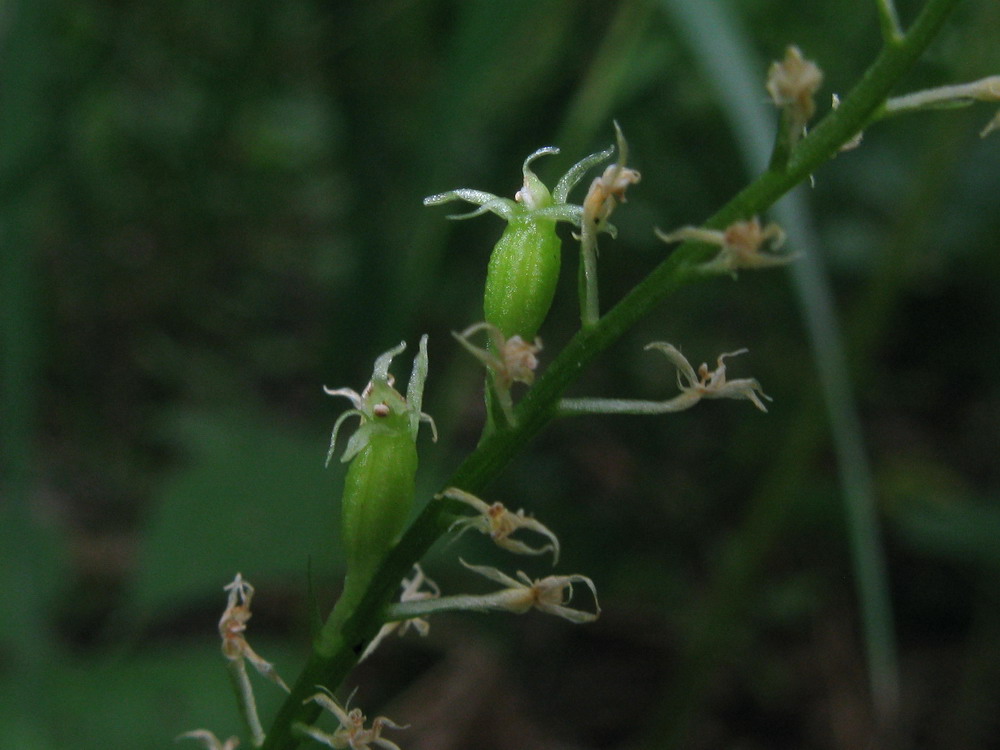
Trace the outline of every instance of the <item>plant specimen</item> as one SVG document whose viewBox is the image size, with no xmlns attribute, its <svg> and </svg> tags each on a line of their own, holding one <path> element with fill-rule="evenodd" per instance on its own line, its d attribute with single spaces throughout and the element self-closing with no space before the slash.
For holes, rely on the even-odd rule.
<svg viewBox="0 0 1000 750">
<path fill-rule="evenodd" d="M 489 258 L 483 305 L 484 319 L 453 335 L 486 368 L 488 421 L 481 442 L 410 524 L 419 461 L 416 440 L 421 422 L 434 423 L 420 408 L 428 379 L 427 336 L 421 338 L 405 396 L 395 390 L 389 368 L 404 343 L 378 356 L 370 384 L 360 393 L 345 388 L 326 392 L 349 399 L 352 407 L 335 422 L 328 460 L 334 453 L 338 433 L 346 419 L 357 415 L 361 424 L 348 441 L 342 460 L 350 463 L 343 493 L 343 541 L 349 565 L 342 595 L 315 638 L 310 658 L 266 733 L 247 716 L 254 745 L 283 750 L 308 739 L 337 748 L 397 747 L 381 731 L 402 728 L 381 716 L 368 727 L 361 711 L 344 707 L 333 698 L 354 665 L 394 629 L 426 632 L 429 616 L 446 611 L 468 610 L 524 613 L 534 609 L 583 625 L 600 616 L 596 583 L 584 573 L 555 574 L 535 579 L 523 572 L 461 562 L 467 569 L 503 587 L 489 594 L 445 593 L 416 566 L 430 546 L 454 529 L 480 531 L 506 552 L 539 556 L 551 552 L 555 566 L 562 548 L 555 531 L 522 510 L 514 512 L 478 497 L 505 464 L 553 419 L 574 415 L 612 413 L 660 416 L 691 408 L 706 399 L 744 399 L 764 413 L 767 396 L 755 378 L 730 378 L 727 359 L 746 352 L 746 348 L 718 355 L 714 370 L 703 364 L 696 370 L 677 346 L 659 340 L 645 347 L 664 356 L 674 368 L 680 393 L 660 402 L 618 398 L 563 398 L 563 394 L 585 366 L 682 285 L 710 278 L 785 266 L 797 255 L 777 252 L 786 236 L 776 223 L 762 223 L 758 216 L 878 120 L 954 101 L 997 100 L 996 78 L 889 99 L 890 91 L 938 31 L 958 0 L 929 0 L 908 29 L 901 28 L 891 0 L 876 2 L 883 31 L 883 50 L 858 85 L 812 128 L 823 72 L 796 47 L 789 46 L 782 61 L 775 62 L 761 85 L 779 111 L 778 133 L 768 169 L 710 218 L 658 236 L 679 246 L 614 306 L 602 313 L 598 298 L 597 237 L 616 232 L 608 221 L 640 174 L 627 165 L 628 147 L 621 129 L 615 124 L 616 145 L 581 159 L 549 190 L 532 171 L 534 160 L 557 152 L 553 146 L 536 149 L 522 164 L 523 185 L 512 200 L 465 187 L 425 198 L 428 207 L 459 200 L 478 206 L 462 219 L 493 212 L 507 223 Z M 578 280 L 581 329 L 540 373 L 540 331 L 553 301 L 561 266 L 562 242 L 556 230 L 559 222 L 571 224 L 580 245 Z M 232 652 L 268 674 L 250 648 L 242 648 L 241 594 L 231 594 Z M 569 194 L 588 172 L 614 156 L 615 160 L 593 179 L 581 205 L 569 203 Z M 314 725 L 323 708 L 337 719 L 340 727 L 330 734 Z M 571 606 L 574 586 L 593 597 L 593 608 Z M 219 745 L 205 729 L 188 736 Z M 527 394 L 516 404 L 512 390 L 516 382 Z M 476 346 L 470 338 L 485 332 L 486 346 Z M 545 540 L 539 545 L 524 540 L 530 533 Z M 252 588 L 243 590 L 247 609 Z"/>
</svg>

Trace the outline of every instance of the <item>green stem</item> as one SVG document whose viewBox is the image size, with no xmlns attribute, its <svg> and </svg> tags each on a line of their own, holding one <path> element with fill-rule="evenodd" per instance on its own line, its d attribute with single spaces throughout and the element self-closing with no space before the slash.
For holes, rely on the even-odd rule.
<svg viewBox="0 0 1000 750">
<path fill-rule="evenodd" d="M 579 288 L 582 326 L 588 328 L 596 324 L 600 317 L 597 278 L 597 239 L 595 229 L 585 218 L 581 231 L 581 243 Z"/>
<path fill-rule="evenodd" d="M 438 598 L 405 602 L 390 605 L 385 611 L 385 621 L 392 622 L 424 617 L 443 612 L 470 611 L 486 611 L 491 610 L 510 611 L 497 597 L 489 595 L 452 595 Z"/>
<path fill-rule="evenodd" d="M 593 325 L 580 331 L 562 351 L 516 409 L 517 425 L 486 437 L 445 484 L 477 494 L 555 417 L 562 393 L 596 357 L 681 286 L 706 277 L 697 272 L 697 265 L 710 255 L 703 246 L 685 242 Z M 263 747 L 267 750 L 287 750 L 299 744 L 291 729 L 296 721 L 311 723 L 320 712 L 316 704 L 302 705 L 320 683 L 334 688 L 343 681 L 383 622 L 385 609 L 412 566 L 447 529 L 457 502 L 430 502 L 375 573 L 368 591 L 352 608 L 336 606 L 314 644 L 314 652 L 275 719 Z M 704 223 L 709 228 L 722 228 L 738 219 L 762 212 L 839 151 L 866 124 L 897 82 L 928 45 L 959 0 L 929 0 L 909 31 L 896 45 L 887 45 L 838 109 L 828 114 L 796 148 L 782 173 L 765 172 Z"/>
<path fill-rule="evenodd" d="M 898 16 L 893 0 L 876 0 L 876 3 L 883 39 L 886 45 L 896 45 L 902 41 L 903 35 Z"/>
<path fill-rule="evenodd" d="M 786 107 L 781 112 L 771 157 L 768 166 L 768 170 L 779 172 L 784 169 L 791 155 L 794 145 L 793 129 L 801 130 L 802 126 L 796 122 L 791 109 Z"/>
</svg>

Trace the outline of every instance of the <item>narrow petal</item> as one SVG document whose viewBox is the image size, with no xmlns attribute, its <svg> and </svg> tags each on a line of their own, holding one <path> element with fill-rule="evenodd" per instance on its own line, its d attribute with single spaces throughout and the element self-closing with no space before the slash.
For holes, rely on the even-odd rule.
<svg viewBox="0 0 1000 750">
<path fill-rule="evenodd" d="M 614 146 L 603 151 L 592 154 L 582 159 L 570 168 L 558 182 L 553 192 L 553 198 L 557 204 L 562 204 L 567 202 L 569 192 L 577 185 L 587 171 L 609 159 L 614 153 Z"/>
<path fill-rule="evenodd" d="M 665 342 L 652 342 L 643 349 L 661 351 L 670 361 L 676 367 L 678 371 L 688 382 L 692 386 L 698 383 L 698 379 L 696 373 L 690 363 L 677 348 L 670 344 Z"/>
<path fill-rule="evenodd" d="M 488 566 L 480 566 L 467 563 L 460 558 L 460 563 L 468 569 L 494 581 L 502 584 L 511 588 L 524 588 L 524 584 L 506 575 L 496 568 Z"/>
</svg>

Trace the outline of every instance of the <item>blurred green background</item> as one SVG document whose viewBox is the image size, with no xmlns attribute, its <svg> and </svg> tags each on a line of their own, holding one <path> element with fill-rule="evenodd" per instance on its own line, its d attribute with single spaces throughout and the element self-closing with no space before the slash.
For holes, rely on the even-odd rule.
<svg viewBox="0 0 1000 750">
<path fill-rule="evenodd" d="M 482 377 L 447 333 L 478 320 L 486 260 L 502 226 L 493 216 L 453 225 L 421 197 L 463 185 L 512 196 L 524 156 L 544 144 L 563 148 L 535 165 L 550 185 L 573 161 L 612 142 L 612 119 L 620 121 L 643 179 L 615 217 L 620 239 L 602 241 L 601 292 L 606 308 L 670 252 L 651 231 L 700 222 L 748 182 L 759 118 L 773 121 L 762 85 L 768 63 L 794 41 L 826 71 L 818 109 L 849 89 L 879 49 L 875 2 L 560 0 L 193 1 L 7 0 L 0 4 L 0 361 L 2 369 L 0 552 L 0 748 L 169 748 L 176 734 L 203 726 L 224 737 L 241 731 L 215 633 L 225 585 L 239 569 L 257 588 L 250 642 L 291 681 L 308 652 L 312 585 L 323 610 L 335 600 L 341 564 L 335 528 L 342 466 L 322 468 L 330 427 L 347 402 L 325 398 L 320 385 L 363 387 L 376 354 L 429 332 L 431 369 L 424 407 L 438 419 L 442 440 L 422 445 L 421 498 L 429 497 L 477 441 Z M 488 498 L 528 509 L 559 532 L 566 553 L 559 572 L 589 574 L 597 583 L 605 616 L 584 628 L 532 613 L 523 617 L 441 616 L 426 639 L 389 640 L 351 679 L 359 705 L 413 727 L 391 737 L 405 748 L 813 748 L 998 746 L 1000 513 L 998 468 L 1000 283 L 1000 136 L 976 137 L 994 110 L 978 106 L 873 126 L 861 146 L 821 169 L 797 198 L 789 249 L 807 251 L 821 290 L 831 289 L 837 324 L 822 323 L 823 299 L 784 269 L 683 289 L 586 373 L 574 395 L 668 397 L 674 373 L 641 347 L 652 339 L 676 343 L 697 363 L 746 345 L 730 376 L 758 378 L 774 402 L 767 416 L 740 402 L 709 402 L 670 418 L 582 418 L 553 425 L 492 487 Z M 1000 71 L 1000 3 L 966 1 L 901 90 L 976 78 Z M 454 561 L 500 562 L 481 538 L 435 549 L 425 567 L 447 592 L 482 590 Z M 543 336 L 550 357 L 576 330 L 575 255 L 568 231 L 561 288 Z M 816 355 L 845 366 L 826 403 Z M 265 721 L 281 696 L 264 684 L 257 689 Z M 545 576 L 544 562 L 527 560 L 524 569 Z M 898 3 L 908 21 L 920 3 Z"/>
</svg>

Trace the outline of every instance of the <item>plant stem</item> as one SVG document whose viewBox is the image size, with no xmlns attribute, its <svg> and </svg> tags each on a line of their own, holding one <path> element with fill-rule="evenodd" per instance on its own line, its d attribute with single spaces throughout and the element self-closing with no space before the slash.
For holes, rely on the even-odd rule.
<svg viewBox="0 0 1000 750">
<path fill-rule="evenodd" d="M 893 0 L 876 0 L 876 5 L 883 38 L 886 45 L 896 45 L 902 41 L 903 35 L 898 16 Z"/>
<path fill-rule="evenodd" d="M 588 328 L 596 324 L 600 317 L 597 278 L 597 238 L 593 227 L 585 218 L 581 231 L 580 273 L 579 288 L 581 311 L 581 323 L 584 328 Z"/>
<path fill-rule="evenodd" d="M 558 400 L 584 367 L 681 286 L 706 277 L 696 269 L 712 252 L 695 243 L 684 243 L 593 325 L 578 332 L 516 408 L 517 425 L 490 435 L 464 461 L 446 484 L 477 494 L 557 415 Z M 263 747 L 267 750 L 289 750 L 300 743 L 291 728 L 296 721 L 311 723 L 321 709 L 314 704 L 302 705 L 320 683 L 334 688 L 342 682 L 382 623 L 384 610 L 412 566 L 448 528 L 451 515 L 460 504 L 453 501 L 429 503 L 397 545 L 379 566 L 365 595 L 353 606 L 336 606 L 314 643 L 314 652 L 275 719 Z M 868 123 L 895 84 L 928 45 L 959 0 L 929 0 L 910 29 L 896 44 L 887 44 L 852 92 L 796 147 L 783 173 L 765 172 L 703 224 L 710 228 L 723 228 L 734 221 L 761 212 L 823 164 Z"/>
<path fill-rule="evenodd" d="M 995 75 L 968 83 L 948 85 L 918 91 L 889 99 L 880 110 L 880 118 L 910 113 L 934 108 L 957 107 L 969 105 L 975 101 L 1000 102 L 1000 75 Z"/>
</svg>

